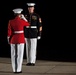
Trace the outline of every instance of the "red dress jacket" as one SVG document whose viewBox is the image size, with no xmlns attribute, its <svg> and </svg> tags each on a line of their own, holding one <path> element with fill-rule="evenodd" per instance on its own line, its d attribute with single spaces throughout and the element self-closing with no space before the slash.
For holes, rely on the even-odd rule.
<svg viewBox="0 0 76 75">
<path fill-rule="evenodd" d="M 24 26 L 29 26 L 30 24 L 28 22 L 21 19 L 17 16 L 15 19 L 11 20 L 9 20 L 8 27 L 8 37 L 10 37 L 9 40 L 10 38 L 9 42 L 12 44 L 14 44 L 25 43 L 24 34 L 23 30 L 24 32 Z M 18 34 L 18 32 L 19 32 L 19 33 Z"/>
</svg>

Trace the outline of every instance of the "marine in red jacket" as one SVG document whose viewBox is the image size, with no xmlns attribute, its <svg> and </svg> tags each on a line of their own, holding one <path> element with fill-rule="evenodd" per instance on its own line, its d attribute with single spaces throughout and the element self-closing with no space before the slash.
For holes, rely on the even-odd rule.
<svg viewBox="0 0 76 75">
<path fill-rule="evenodd" d="M 9 21 L 8 26 L 8 38 L 10 39 L 9 42 L 13 44 L 17 43 L 15 44 L 24 43 L 25 43 L 24 36 L 24 28 L 25 26 L 29 26 L 29 23 L 26 21 L 20 18 L 20 16 L 16 16 L 15 19 Z"/>
<path fill-rule="evenodd" d="M 14 73 L 21 73 L 22 71 L 22 64 L 23 60 L 24 48 L 25 41 L 24 36 L 24 27 L 26 26 L 28 26 L 31 25 L 27 22 L 25 18 L 22 18 L 23 15 L 21 13 L 22 9 L 15 9 L 13 10 L 15 14 L 15 18 L 11 20 L 9 20 L 8 27 L 8 33 L 7 38 L 8 36 L 8 41 L 11 47 L 11 56 L 12 68 Z"/>
</svg>

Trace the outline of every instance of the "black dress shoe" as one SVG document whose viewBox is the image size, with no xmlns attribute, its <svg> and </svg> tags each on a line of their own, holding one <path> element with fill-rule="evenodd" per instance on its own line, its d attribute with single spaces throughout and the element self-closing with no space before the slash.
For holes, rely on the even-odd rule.
<svg viewBox="0 0 76 75">
<path fill-rule="evenodd" d="M 33 63 L 27 63 L 26 66 L 35 66 L 35 64 Z"/>
<path fill-rule="evenodd" d="M 35 67 L 35 63 L 31 63 L 33 67 L 34 65 Z"/>
<path fill-rule="evenodd" d="M 13 72 L 17 74 L 19 73 L 22 73 L 22 71 L 18 72 Z"/>
<path fill-rule="evenodd" d="M 26 66 L 31 66 L 31 63 L 27 63 Z"/>
</svg>

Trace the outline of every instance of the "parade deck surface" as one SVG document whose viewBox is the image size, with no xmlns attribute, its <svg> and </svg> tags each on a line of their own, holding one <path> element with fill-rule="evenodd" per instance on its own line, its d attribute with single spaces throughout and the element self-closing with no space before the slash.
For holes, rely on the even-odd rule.
<svg viewBox="0 0 76 75">
<path fill-rule="evenodd" d="M 53 61 L 49 60 L 51 61 L 47 60 L 37 60 L 35 66 L 26 66 L 26 59 L 24 59 L 23 62 L 22 69 L 22 73 L 18 74 L 15 74 L 18 75 L 76 75 L 76 62 L 65 62 L 57 61 Z M 12 73 L 11 60 L 10 58 L 4 58 L 0 57 L 0 75 L 15 75 L 13 72 Z"/>
</svg>

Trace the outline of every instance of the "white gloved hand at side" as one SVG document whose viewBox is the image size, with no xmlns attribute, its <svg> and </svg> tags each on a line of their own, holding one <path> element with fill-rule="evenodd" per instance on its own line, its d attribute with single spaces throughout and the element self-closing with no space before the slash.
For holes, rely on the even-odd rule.
<svg viewBox="0 0 76 75">
<path fill-rule="evenodd" d="M 37 38 L 38 40 L 42 38 L 40 37 L 39 35 Z"/>
<path fill-rule="evenodd" d="M 9 38 L 11 37 L 7 37 L 7 40 L 9 44 Z"/>
<path fill-rule="evenodd" d="M 21 18 L 26 21 L 27 21 L 27 20 L 22 13 Z"/>
</svg>

